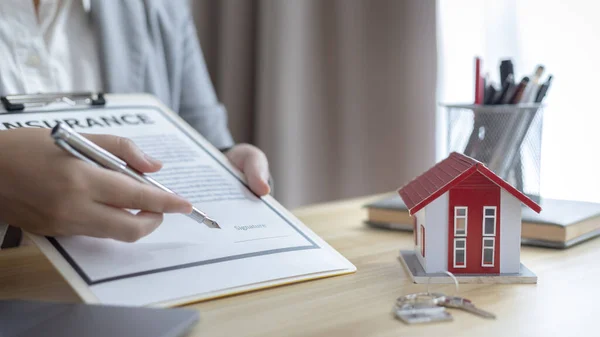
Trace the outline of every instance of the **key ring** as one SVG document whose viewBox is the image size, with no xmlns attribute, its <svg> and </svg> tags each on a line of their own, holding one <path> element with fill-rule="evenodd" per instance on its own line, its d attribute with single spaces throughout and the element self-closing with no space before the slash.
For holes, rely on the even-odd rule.
<svg viewBox="0 0 600 337">
<path fill-rule="evenodd" d="M 454 282 L 455 286 L 455 292 L 453 296 L 457 296 L 459 291 L 459 283 L 457 279 L 454 275 L 454 274 L 448 271 L 444 271 L 444 273 L 448 275 Z M 430 284 L 431 277 L 432 276 L 428 277 L 427 288 L 427 293 L 430 293 L 430 288 L 431 282 Z"/>
<path fill-rule="evenodd" d="M 404 305 L 411 304 L 426 304 L 437 305 L 447 297 L 445 294 L 437 292 L 431 292 L 430 289 L 431 281 L 430 283 L 431 277 L 428 278 L 428 279 L 426 292 L 420 292 L 412 294 L 404 295 L 397 298 L 396 303 L 396 307 L 400 307 Z M 459 283 L 455 276 L 449 271 L 445 271 L 444 273 L 451 277 L 455 284 L 455 291 L 454 296 L 457 296 L 459 291 Z"/>
<path fill-rule="evenodd" d="M 397 315 L 398 312 L 411 313 L 438 313 L 443 311 L 446 309 L 437 305 L 438 303 L 443 300 L 445 295 L 440 293 L 431 293 L 421 292 L 419 293 L 410 294 L 398 297 L 394 305 L 393 310 Z"/>
</svg>

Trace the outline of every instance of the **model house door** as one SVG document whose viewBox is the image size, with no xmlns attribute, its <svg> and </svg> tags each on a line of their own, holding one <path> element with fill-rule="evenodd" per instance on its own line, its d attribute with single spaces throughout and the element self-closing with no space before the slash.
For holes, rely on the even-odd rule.
<svg viewBox="0 0 600 337">
<path fill-rule="evenodd" d="M 499 273 L 500 245 L 499 238 L 500 216 L 500 188 L 481 174 L 477 172 L 449 191 L 448 228 L 448 271 L 457 274 L 474 274 Z"/>
</svg>

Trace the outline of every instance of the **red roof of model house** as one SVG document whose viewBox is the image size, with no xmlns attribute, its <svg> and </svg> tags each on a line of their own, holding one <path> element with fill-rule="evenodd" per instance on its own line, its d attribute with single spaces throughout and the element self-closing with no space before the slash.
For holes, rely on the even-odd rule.
<svg viewBox="0 0 600 337">
<path fill-rule="evenodd" d="M 505 181 L 489 169 L 482 163 L 472 158 L 456 152 L 452 152 L 450 156 L 440 162 L 424 173 L 407 184 L 398 191 L 406 205 L 411 215 L 415 213 L 477 171 L 511 194 L 533 210 L 538 213 L 541 211 L 541 207 L 532 200 Z"/>
</svg>

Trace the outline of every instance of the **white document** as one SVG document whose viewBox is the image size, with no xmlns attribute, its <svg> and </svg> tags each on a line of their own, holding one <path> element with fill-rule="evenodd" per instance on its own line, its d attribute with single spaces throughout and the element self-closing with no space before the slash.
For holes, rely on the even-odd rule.
<svg viewBox="0 0 600 337">
<path fill-rule="evenodd" d="M 222 229 L 211 229 L 183 215 L 175 214 L 165 215 L 163 224 L 153 233 L 134 243 L 124 243 L 109 239 L 82 237 L 35 238 L 43 250 L 61 271 L 72 269 L 63 273 L 69 281 L 77 278 L 75 288 L 86 301 L 126 305 L 173 304 L 298 280 L 355 271 L 355 267 L 302 224 L 271 197 L 260 198 L 251 192 L 240 176 L 212 146 L 184 125 L 161 105 L 146 96 L 134 100 L 122 96 L 108 97 L 107 107 L 96 109 L 49 111 L 12 114 L 0 114 L 0 130 L 21 127 L 51 127 L 58 121 L 66 123 L 80 133 L 108 133 L 130 138 L 147 153 L 163 162 L 164 168 L 151 176 L 187 199 L 218 222 Z"/>
</svg>

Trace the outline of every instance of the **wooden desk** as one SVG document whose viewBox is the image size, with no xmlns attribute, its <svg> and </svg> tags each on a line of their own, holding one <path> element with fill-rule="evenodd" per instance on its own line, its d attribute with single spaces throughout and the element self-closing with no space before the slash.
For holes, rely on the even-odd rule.
<svg viewBox="0 0 600 337">
<path fill-rule="evenodd" d="M 412 284 L 397 260 L 398 249 L 411 246 L 412 234 L 370 229 L 360 224 L 366 214 L 360 205 L 371 199 L 366 198 L 302 208 L 294 212 L 310 227 L 357 266 L 358 273 L 280 287 L 192 305 L 201 312 L 201 321 L 192 331 L 191 336 L 454 336 L 517 336 L 596 335 L 600 294 L 600 240 L 594 240 L 564 251 L 524 247 L 522 261 L 540 277 L 538 285 L 462 285 L 460 294 L 471 299 L 481 307 L 496 314 L 498 320 L 486 320 L 453 309 L 454 322 L 429 325 L 408 326 L 392 317 L 391 308 L 395 298 L 403 294 L 426 290 L 424 286 Z M 76 296 L 35 247 L 23 247 L 0 254 L 0 298 L 17 298 L 76 301 Z M 432 290 L 453 291 L 453 285 L 432 286 Z"/>
</svg>

